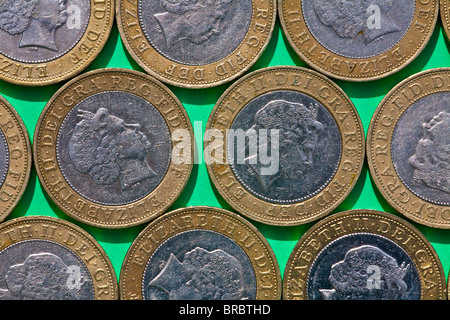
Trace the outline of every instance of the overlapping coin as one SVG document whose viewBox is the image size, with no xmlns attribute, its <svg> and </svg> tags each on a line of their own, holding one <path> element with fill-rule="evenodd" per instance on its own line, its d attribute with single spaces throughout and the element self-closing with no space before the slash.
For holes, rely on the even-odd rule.
<svg viewBox="0 0 450 320">
<path fill-rule="evenodd" d="M 17 218 L 3 223 L 0 227 L 0 300 L 118 300 L 118 285 L 114 270 L 108 257 L 96 240 L 85 231 L 77 226 L 62 219 L 40 216 L 32 216 Z"/>
<path fill-rule="evenodd" d="M 168 88 L 148 75 L 134 71 L 121 69 L 104 69 L 87 73 L 74 79 L 59 90 L 49 102 L 39 118 L 34 137 L 34 154 L 38 177 L 49 196 L 65 213 L 84 223 L 105 228 L 124 228 L 148 222 L 164 212 L 178 197 L 186 185 L 192 169 L 193 137 L 191 124 L 184 107 Z"/>
<path fill-rule="evenodd" d="M 249 69 L 258 59 L 268 44 L 274 28 L 276 17 L 276 0 L 205 0 L 195 1 L 173 0 L 149 0 L 129 1 L 117 0 L 116 14 L 121 37 L 132 58 L 147 72 L 164 82 L 177 86 L 192 88 L 202 88 L 216 86 L 235 79 Z"/>
<path fill-rule="evenodd" d="M 20 85 L 35 86 L 47 85 L 69 79 L 82 71 L 93 61 L 103 48 L 109 36 L 114 20 L 114 0 L 101 1 L 97 0 L 2 0 L 0 6 L 0 79 Z"/>
<path fill-rule="evenodd" d="M 149 224 L 132 244 L 125 258 L 120 275 L 120 299 L 129 300 L 135 299 L 146 300 L 277 300 L 281 298 L 281 279 L 276 257 L 266 240 L 254 226 L 240 216 L 223 209 L 208 207 L 191 207 L 176 210 L 162 216 Z"/>
<path fill-rule="evenodd" d="M 253 220 L 272 225 L 298 225 L 313 221 L 328 214 L 342 202 L 353 188 L 363 166 L 365 150 L 364 131 L 358 114 L 352 102 L 337 85 L 319 73 L 302 68 L 287 66 L 261 69 L 245 76 L 232 85 L 221 97 L 212 111 L 205 131 L 205 159 L 211 179 L 219 192 L 235 210 Z"/>
<path fill-rule="evenodd" d="M 412 225 L 394 215 L 372 210 L 354 210 L 334 214 L 320 221 L 302 236 L 289 257 L 283 279 L 283 298 L 287 300 L 299 299 L 304 300 L 447 300 L 445 277 L 441 263 L 433 247 L 423 235 Z"/>
<path fill-rule="evenodd" d="M 442 228 L 450 228 L 450 95 L 449 84 L 450 68 L 440 68 L 421 72 L 405 80 L 392 89 L 383 100 L 375 112 L 368 131 L 367 142 L 367 153 L 370 172 L 379 190 L 386 199 L 396 210 L 414 221 L 431 227 Z"/>
<path fill-rule="evenodd" d="M 399 71 L 415 59 L 427 44 L 434 30 L 438 18 L 439 6 L 439 0 L 423 1 L 406 0 L 396 1 L 370 1 L 304 0 L 279 0 L 279 9 L 282 26 L 290 44 L 302 60 L 315 69 L 333 78 L 351 81 L 366 81 L 380 79 Z"/>
<path fill-rule="evenodd" d="M 20 116 L 7 100 L 0 96 L 0 221 L 5 220 L 16 206 L 23 195 L 27 186 L 29 180 L 32 162 L 32 154 L 29 136 L 26 128 Z"/>
<path fill-rule="evenodd" d="M 440 0 L 440 13 L 441 19 L 446 36 L 447 34 L 447 39 L 450 38 L 450 12 L 449 1 L 447 0 Z"/>
</svg>

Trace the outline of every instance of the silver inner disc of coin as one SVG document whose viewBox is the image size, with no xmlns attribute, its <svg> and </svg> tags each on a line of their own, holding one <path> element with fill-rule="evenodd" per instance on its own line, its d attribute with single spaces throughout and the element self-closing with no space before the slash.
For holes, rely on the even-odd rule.
<svg viewBox="0 0 450 320">
<path fill-rule="evenodd" d="M 234 120 L 227 138 L 227 157 L 233 172 L 242 185 L 253 195 L 265 201 L 278 204 L 299 202 L 311 198 L 325 188 L 334 176 L 340 162 L 342 145 L 340 132 L 335 120 L 328 110 L 316 100 L 302 93 L 291 91 L 275 91 L 260 96 L 249 102 L 239 113 Z"/>
<path fill-rule="evenodd" d="M 423 200 L 439 205 L 450 206 L 450 92 L 442 92 L 430 95 L 415 102 L 402 114 L 395 127 L 391 144 L 391 154 L 394 167 L 401 180 L 410 191 Z"/>
<path fill-rule="evenodd" d="M 91 7 L 89 0 L 6 0 L 0 2 L 0 53 L 13 60 L 25 63 L 40 63 L 52 61 L 62 56 L 71 50 L 77 44 L 84 34 L 89 23 Z"/>
<path fill-rule="evenodd" d="M 356 233 L 341 237 L 327 245 L 317 256 L 310 268 L 307 283 L 307 294 L 308 300 L 420 300 L 421 294 L 421 286 L 419 274 L 411 258 L 401 247 L 389 239 L 375 234 L 363 233 Z"/>
<path fill-rule="evenodd" d="M 140 25 L 148 41 L 152 44 L 153 48 L 169 60 L 186 65 L 204 65 L 216 62 L 226 57 L 234 51 L 244 39 L 248 31 L 252 18 L 253 5 L 251 0 L 200 0 L 196 1 L 176 0 L 140 0 L 138 4 Z"/>
<path fill-rule="evenodd" d="M 86 266 L 76 254 L 69 249 L 56 242 L 43 240 L 29 240 L 16 243 L 10 246 L 0 252 L 0 300 L 93 300 L 95 291 L 92 279 Z"/>
<path fill-rule="evenodd" d="M 316 40 L 325 48 L 334 53 L 345 57 L 357 59 L 373 57 L 381 54 L 393 48 L 404 36 L 412 24 L 415 13 L 415 0 L 373 0 L 369 1 L 359 0 L 342 1 L 338 0 L 302 0 L 302 6 L 303 18 L 309 30 Z"/>
<path fill-rule="evenodd" d="M 83 197 L 99 204 L 110 205 L 119 205 L 134 202 L 148 195 L 160 184 L 168 169 L 171 158 L 172 143 L 168 126 L 161 114 L 152 104 L 142 98 L 130 93 L 124 92 L 108 91 L 93 95 L 77 104 L 66 116 L 59 130 L 57 140 L 57 156 L 60 169 L 69 185 Z"/>
<path fill-rule="evenodd" d="M 149 259 L 143 275 L 142 290 L 144 300 L 255 300 L 257 292 L 255 272 L 248 256 L 236 242 L 222 234 L 207 230 L 193 230 L 180 233 L 170 238 L 158 247 Z"/>
<path fill-rule="evenodd" d="M 9 160 L 10 162 L 9 156 L 10 158 L 9 150 L 5 136 L 3 130 L 0 129 L 0 188 L 2 187 L 4 182 L 5 182 L 6 177 L 9 170 Z"/>
</svg>

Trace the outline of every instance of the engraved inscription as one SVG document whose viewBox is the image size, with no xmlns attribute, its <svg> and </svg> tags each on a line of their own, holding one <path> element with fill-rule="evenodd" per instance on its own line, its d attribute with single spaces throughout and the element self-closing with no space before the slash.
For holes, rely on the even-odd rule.
<svg viewBox="0 0 450 320">
<path fill-rule="evenodd" d="M 438 92 L 419 99 L 408 107 L 406 101 L 399 97 L 393 101 L 393 106 L 405 110 L 396 123 L 391 116 L 385 116 L 382 124 L 391 126 L 395 125 L 390 146 L 392 163 L 401 182 L 415 195 L 425 201 L 438 205 L 448 205 L 450 189 L 450 138 L 449 134 L 450 114 L 450 94 L 446 92 Z M 382 176 L 392 176 L 393 172 L 392 168 L 380 170 Z M 381 145 L 376 151 L 376 155 L 386 154 L 388 149 Z M 411 90 L 404 90 L 402 93 L 408 100 L 415 96 L 410 94 Z M 411 88 L 415 88 L 415 92 L 420 93 L 420 86 L 412 84 Z M 380 138 L 376 140 L 382 141 Z"/>
<path fill-rule="evenodd" d="M 240 45 L 249 29 L 252 18 L 252 0 L 157 0 L 147 1 L 139 0 L 139 22 L 145 37 L 155 50 L 173 62 L 194 66 L 206 65 L 221 60 L 230 54 Z"/>
<path fill-rule="evenodd" d="M 360 247 L 349 250 L 346 254 L 344 260 L 333 265 L 330 272 L 329 279 L 333 289 L 321 289 L 319 290 L 324 300 L 352 300 L 359 299 L 394 300 L 407 291 L 408 287 L 404 280 L 406 273 L 409 271 L 410 265 L 403 262 L 400 266 L 395 259 L 376 247 L 368 245 L 365 245 Z"/>
<path fill-rule="evenodd" d="M 416 153 L 409 159 L 409 163 L 414 169 L 414 173 L 413 180 L 418 184 L 423 183 L 430 188 L 437 189 L 450 194 L 450 113 L 444 111 L 435 116 L 430 122 L 423 123 L 422 128 L 422 137 L 418 142 L 416 149 Z"/>
<path fill-rule="evenodd" d="M 31 72 L 33 66 L 21 65 L 20 63 L 30 64 L 49 63 L 61 57 L 75 47 L 82 38 L 91 19 L 91 0 L 5 0 L 0 2 L 0 42 L 4 44 L 0 49 L 0 53 L 15 62 L 9 66 L 5 65 L 2 70 L 16 76 L 31 76 L 36 77 L 35 73 L 40 73 L 36 76 L 47 76 L 47 71 Z M 95 41 L 99 36 L 98 31 L 92 28 L 87 31 L 88 39 Z M 30 70 L 20 70 L 24 68 L 30 68 Z M 96 14 L 98 8 L 93 8 Z M 101 6 L 95 2 L 94 6 Z"/>
<path fill-rule="evenodd" d="M 175 125 L 180 121 L 178 117 L 166 112 L 170 118 L 167 123 L 158 109 L 147 101 L 136 95 L 130 93 L 115 91 L 107 91 L 90 96 L 74 106 L 63 120 L 56 138 L 57 162 L 65 180 L 82 197 L 98 204 L 114 205 L 135 202 L 145 197 L 157 188 L 167 172 L 170 163 L 172 147 L 168 124 Z M 66 193 L 63 182 L 59 179 L 55 179 L 51 184 L 57 193 Z M 47 128 L 51 129 L 56 120 L 61 121 L 61 117 L 53 112 L 53 119 L 47 122 Z M 44 145 L 53 146 L 54 142 L 52 135 L 43 137 Z M 53 170 L 53 160 L 49 159 L 44 170 Z M 76 94 L 84 94 L 81 87 L 77 89 Z M 74 103 L 71 99 L 64 98 L 68 102 Z M 79 207 L 85 207 L 80 202 Z M 67 202 L 74 201 L 68 198 Z"/>
<path fill-rule="evenodd" d="M 140 127 L 138 124 L 128 124 L 122 119 L 109 114 L 108 110 L 104 108 L 100 108 L 95 114 L 89 111 L 79 110 L 79 116 L 82 120 L 76 125 L 68 145 L 69 151 L 69 155 L 79 172 L 88 174 L 96 184 L 105 185 L 109 185 L 114 183 L 119 179 L 122 190 L 125 190 L 131 186 L 145 179 L 151 178 L 156 175 L 146 160 L 148 154 L 151 150 L 151 144 L 143 133 L 139 131 Z"/>
<path fill-rule="evenodd" d="M 339 1 L 317 0 L 312 1 L 302 0 L 302 10 L 307 30 L 299 31 L 297 37 L 301 45 L 306 42 L 311 42 L 310 32 L 313 38 L 329 51 L 340 56 L 355 59 L 365 59 L 371 57 L 375 57 L 387 52 L 395 47 L 406 33 L 413 23 L 416 5 L 414 1 L 406 0 L 376 0 L 372 1 L 360 0 Z M 333 68 L 332 61 L 327 62 L 329 54 L 317 46 L 309 49 L 305 49 L 307 53 L 317 56 L 320 63 L 324 63 Z M 380 66 L 367 66 L 362 66 L 362 74 L 367 69 L 379 68 Z M 348 65 L 348 71 L 352 72 L 356 65 Z M 376 64 L 385 63 L 380 59 Z M 293 19 L 293 21 L 301 21 L 301 19 Z M 384 56 L 384 60 L 391 58 Z M 374 61 L 367 61 L 368 65 Z"/>
</svg>

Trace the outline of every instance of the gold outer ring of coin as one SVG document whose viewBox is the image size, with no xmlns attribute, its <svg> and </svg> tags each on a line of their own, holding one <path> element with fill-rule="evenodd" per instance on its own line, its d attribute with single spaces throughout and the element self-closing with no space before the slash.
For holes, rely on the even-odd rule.
<svg viewBox="0 0 450 320">
<path fill-rule="evenodd" d="M 28 132 L 19 114 L 6 99 L 0 96 L 0 127 L 4 135 L 9 155 L 9 167 L 5 179 L 1 185 L 0 192 L 0 221 L 5 220 L 15 208 L 23 195 L 26 189 L 29 180 L 32 163 L 32 153 L 30 140 Z"/>
<path fill-rule="evenodd" d="M 12 245 L 25 241 L 41 240 L 56 243 L 70 250 L 83 262 L 92 278 L 94 291 L 94 300 L 118 300 L 119 296 L 117 277 L 109 258 L 99 243 L 87 232 L 83 229 L 72 223 L 62 219 L 45 216 L 27 216 L 10 220 L 5 222 L 0 225 L 0 250 L 2 251 Z"/>
<path fill-rule="evenodd" d="M 436 68 L 438 69 L 427 70 L 411 76 L 400 83 L 391 90 L 380 103 L 373 116 L 368 130 L 366 148 L 368 166 L 372 177 L 377 187 L 383 196 L 394 209 L 408 218 L 418 223 L 435 228 L 450 229 L 450 207 L 443 205 L 438 205 L 423 200 L 409 190 L 398 175 L 394 167 L 391 154 L 392 135 L 400 117 L 413 103 L 431 94 L 448 91 L 447 86 L 440 86 L 437 80 L 447 82 L 450 74 L 450 68 Z"/>
<path fill-rule="evenodd" d="M 311 267 L 318 254 L 330 243 L 346 235 L 362 233 L 379 235 L 396 243 L 407 253 L 414 263 L 419 274 L 421 286 L 421 300 L 447 300 L 445 276 L 440 260 L 433 247 L 429 242 L 414 226 L 395 215 L 378 211 L 361 209 L 341 212 L 327 217 L 316 224 L 304 234 L 295 246 L 288 260 L 283 277 L 283 300 L 307 300 L 307 282 Z"/>
<path fill-rule="evenodd" d="M 245 38 L 237 48 L 228 56 L 216 62 L 205 65 L 195 66 L 178 63 L 168 59 L 159 53 L 145 37 L 139 21 L 138 8 L 138 1 L 117 0 L 116 7 L 116 19 L 121 37 L 127 50 L 136 62 L 148 73 L 161 81 L 174 86 L 194 89 L 214 87 L 232 81 L 250 69 L 259 58 L 267 46 L 273 32 L 277 15 L 276 0 L 252 0 L 253 9 L 252 20 Z"/>
<path fill-rule="evenodd" d="M 94 0 L 90 0 L 91 11 L 89 23 L 83 36 L 72 49 L 62 56 L 49 62 L 41 63 L 25 63 L 16 61 L 0 54 L 0 79 L 17 85 L 30 86 L 45 86 L 61 82 L 69 79 L 80 73 L 89 66 L 98 55 L 104 47 L 110 35 L 114 21 L 114 0 L 108 0 L 102 1 Z"/>
<path fill-rule="evenodd" d="M 450 37 L 450 12 L 449 1 L 447 0 L 440 0 L 440 13 L 441 19 L 446 36 L 447 34 L 447 39 L 449 39 Z"/>
<path fill-rule="evenodd" d="M 362 82 L 382 79 L 399 71 L 408 65 L 420 54 L 431 38 L 439 15 L 439 0 L 424 1 L 416 1 L 416 7 L 415 14 L 410 27 L 402 39 L 391 49 L 377 56 L 361 59 L 349 58 L 335 53 L 322 46 L 315 38 L 302 18 L 303 14 L 301 0 L 278 0 L 278 8 L 281 24 L 289 43 L 300 58 L 314 69 L 332 78 L 347 81 Z"/>
<path fill-rule="evenodd" d="M 219 193 L 235 210 L 253 220 L 270 225 L 287 226 L 301 225 L 318 219 L 328 214 L 338 206 L 347 196 L 353 188 L 361 172 L 365 155 L 365 133 L 358 112 L 349 98 L 336 84 L 318 72 L 299 67 L 287 66 L 262 68 L 243 77 L 230 86 L 221 97 L 212 111 L 206 127 L 206 131 L 220 131 L 226 138 L 226 132 L 231 126 L 238 113 L 252 100 L 266 93 L 281 90 L 299 92 L 315 99 L 325 107 L 333 117 L 340 131 L 342 144 L 341 157 L 336 173 L 324 188 L 316 195 L 298 203 L 284 204 L 274 204 L 260 199 L 249 193 L 234 174 L 227 159 L 226 140 L 222 151 L 225 158 L 220 161 L 211 160 L 206 162 L 209 175 Z M 205 150 L 217 147 L 205 137 Z"/>
<path fill-rule="evenodd" d="M 66 116 L 79 102 L 99 92 L 112 91 L 120 91 L 134 94 L 149 102 L 158 110 L 167 124 L 171 138 L 175 137 L 174 133 L 178 130 L 183 130 L 189 134 L 184 151 L 188 151 L 187 157 L 193 160 L 194 146 L 192 142 L 193 130 L 187 113 L 180 101 L 166 86 L 147 74 L 127 69 L 110 68 L 97 70 L 86 73 L 70 81 L 57 91 L 41 113 L 36 127 L 34 136 L 33 153 L 37 174 L 46 192 L 62 211 L 78 221 L 97 227 L 113 229 L 132 227 L 150 221 L 163 213 L 180 195 L 187 183 L 193 167 L 193 161 L 182 157 L 176 161 L 173 155 L 165 176 L 157 187 L 150 193 L 143 198 L 134 202 L 118 206 L 97 204 L 79 195 L 66 180 L 59 167 L 56 146 L 57 137 L 60 127 Z M 172 139 L 172 151 L 178 142 Z"/>
<path fill-rule="evenodd" d="M 210 230 L 221 234 L 229 238 L 241 247 L 248 256 L 255 271 L 257 285 L 256 300 L 280 300 L 282 287 L 280 271 L 277 260 L 269 244 L 262 234 L 249 222 L 240 216 L 225 209 L 205 206 L 197 206 L 178 209 L 168 213 L 151 222 L 138 236 L 128 250 L 120 272 L 120 296 L 122 300 L 143 300 L 142 292 L 143 278 L 147 263 L 152 255 L 163 242 L 177 234 L 193 230 Z"/>
</svg>

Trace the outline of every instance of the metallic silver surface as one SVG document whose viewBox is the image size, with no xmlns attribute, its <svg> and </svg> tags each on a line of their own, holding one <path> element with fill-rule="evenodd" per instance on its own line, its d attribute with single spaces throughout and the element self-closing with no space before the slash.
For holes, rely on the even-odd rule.
<svg viewBox="0 0 450 320">
<path fill-rule="evenodd" d="M 402 248 L 392 241 L 381 236 L 373 234 L 357 233 L 339 238 L 328 245 L 319 253 L 311 267 L 308 279 L 307 291 L 309 300 L 420 300 L 421 294 L 421 285 L 419 275 L 412 260 Z"/>
<path fill-rule="evenodd" d="M 144 300 L 254 300 L 256 296 L 256 276 L 249 257 L 235 241 L 219 233 L 207 230 L 194 230 L 184 232 L 170 238 L 158 247 L 148 261 L 144 274 L 142 286 Z"/>
<path fill-rule="evenodd" d="M 85 32 L 90 18 L 90 0 L 6 0 L 0 2 L 0 53 L 13 60 L 25 63 L 38 63 L 47 62 L 58 58 L 62 56 L 72 49 L 79 41 Z"/>
<path fill-rule="evenodd" d="M 301 201 L 312 197 L 321 191 L 333 177 L 339 164 L 341 156 L 341 139 L 339 129 L 334 119 L 327 109 L 314 99 L 304 94 L 292 91 L 275 91 L 261 96 L 254 99 L 243 108 L 233 121 L 230 129 L 248 132 L 253 129 L 257 133 L 261 130 L 279 130 L 279 166 L 277 171 L 272 174 L 262 175 L 260 169 L 266 166 L 258 159 L 257 164 L 251 161 L 250 146 L 247 146 L 245 162 L 239 163 L 239 157 L 235 155 L 228 158 L 237 160 L 231 162 L 231 167 L 234 173 L 247 190 L 258 198 L 274 203 L 287 203 Z M 238 150 L 237 139 L 228 139 L 228 153 Z M 271 136 L 269 132 L 267 144 L 271 144 Z M 259 137 L 259 145 L 266 143 Z"/>
<path fill-rule="evenodd" d="M 19 242 L 8 247 L 0 252 L 0 300 L 94 300 L 94 293 L 93 282 L 85 264 L 71 251 L 67 248 L 55 242 L 40 240 L 30 240 Z"/>
<path fill-rule="evenodd" d="M 392 160 L 396 171 L 402 181 L 409 190 L 422 199 L 440 205 L 450 205 L 450 93 L 444 92 L 430 95 L 412 104 L 402 115 L 397 123 L 393 134 L 391 148 Z"/>
<path fill-rule="evenodd" d="M 77 104 L 66 117 L 59 132 L 57 144 L 58 163 L 65 178 L 68 182 L 80 195 L 97 203 L 111 205 L 118 205 L 135 201 L 144 197 L 154 190 L 162 180 L 170 163 L 172 145 L 168 127 L 162 116 L 156 108 L 145 100 L 131 93 L 108 91 L 91 96 Z"/>
<path fill-rule="evenodd" d="M 226 57 L 234 51 L 244 39 L 252 19 L 252 0 L 201 0 L 197 1 L 177 0 L 139 0 L 139 17 L 141 26 L 147 39 L 159 53 L 172 61 L 188 65 L 204 65 L 218 61 Z"/>
<path fill-rule="evenodd" d="M 310 31 L 319 43 L 332 52 L 350 58 L 364 58 L 376 56 L 387 51 L 397 44 L 406 33 L 413 21 L 415 10 L 415 2 L 411 0 L 381 0 L 371 1 L 353 0 L 349 1 L 327 0 L 302 0 L 303 17 Z M 378 13 L 379 25 L 375 25 L 376 15 Z"/>
</svg>

